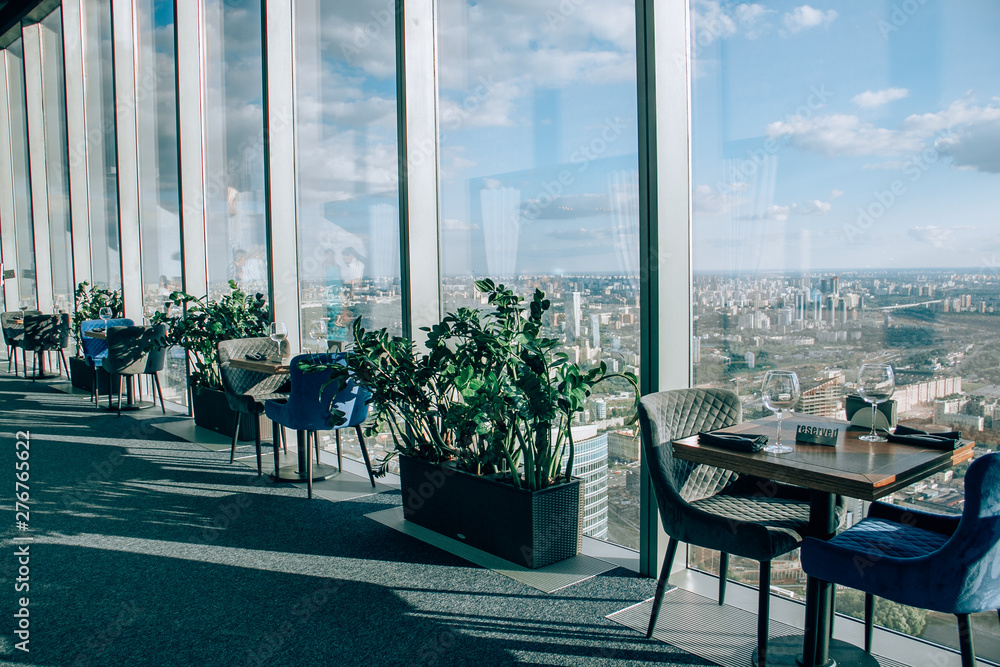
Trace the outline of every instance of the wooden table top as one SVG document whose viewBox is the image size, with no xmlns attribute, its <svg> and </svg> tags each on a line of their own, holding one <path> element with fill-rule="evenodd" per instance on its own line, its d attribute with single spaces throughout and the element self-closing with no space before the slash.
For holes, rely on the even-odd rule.
<svg viewBox="0 0 1000 667">
<path fill-rule="evenodd" d="M 289 374 L 289 360 L 284 360 L 280 362 L 271 360 L 264 360 L 260 361 L 256 360 L 242 359 L 232 358 L 229 362 L 232 367 L 258 372 L 270 375 Z"/>
<path fill-rule="evenodd" d="M 86 337 L 102 340 L 107 340 L 107 335 L 106 330 L 102 329 L 98 330 L 96 329 L 92 329 L 83 332 L 83 336 Z"/>
<path fill-rule="evenodd" d="M 869 430 L 850 426 L 846 421 L 798 413 L 787 413 L 782 421 L 782 440 L 795 448 L 793 452 L 777 455 L 764 452 L 748 453 L 699 444 L 697 435 L 674 441 L 674 453 L 678 458 L 723 468 L 812 489 L 872 501 L 886 496 L 926 477 L 972 458 L 974 442 L 969 440 L 953 451 L 943 451 L 887 442 L 870 443 L 857 439 Z M 794 442 L 796 428 L 800 424 L 842 428 L 836 447 Z M 772 442 L 776 432 L 776 422 L 774 416 L 729 427 L 715 432 L 748 435 L 767 435 Z"/>
</svg>

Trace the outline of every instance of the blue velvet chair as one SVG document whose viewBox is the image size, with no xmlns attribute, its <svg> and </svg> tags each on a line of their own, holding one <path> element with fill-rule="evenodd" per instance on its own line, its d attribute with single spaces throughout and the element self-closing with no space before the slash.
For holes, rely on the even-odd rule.
<svg viewBox="0 0 1000 667">
<path fill-rule="evenodd" d="M 83 349 L 85 363 L 94 369 L 94 376 L 92 386 L 91 399 L 95 400 L 97 393 L 97 369 L 101 367 L 108 354 L 108 341 L 87 337 L 83 333 L 95 329 L 101 330 L 105 327 L 104 320 L 97 319 L 95 320 L 86 320 L 81 323 L 81 345 Z M 107 321 L 107 326 L 133 326 L 134 322 L 127 318 L 114 318 Z"/>
<path fill-rule="evenodd" d="M 866 519 L 827 542 L 808 538 L 801 547 L 801 564 L 807 574 L 818 579 L 857 589 L 866 593 L 866 650 L 871 651 L 871 619 L 874 595 L 905 605 L 957 615 L 963 667 L 975 667 L 975 657 L 969 614 L 1000 609 L 1000 570 L 995 566 L 1000 560 L 1000 454 L 987 454 L 970 465 L 965 478 L 965 504 L 961 517 L 944 517 L 878 503 L 874 503 Z"/>
<path fill-rule="evenodd" d="M 290 395 L 286 402 L 267 400 L 264 406 L 266 416 L 278 425 L 307 433 L 305 442 L 319 430 L 334 430 L 337 444 L 338 466 L 342 469 L 342 453 L 340 429 L 354 427 L 356 431 L 372 487 L 375 488 L 375 480 L 361 426 L 367 417 L 370 392 L 349 379 L 344 387 L 335 382 L 320 391 L 330 377 L 330 372 L 306 373 L 298 368 L 299 361 L 306 359 L 323 363 L 339 363 L 345 366 L 347 353 L 300 354 L 290 361 Z M 330 425 L 331 407 L 346 414 L 346 423 L 334 427 Z M 311 458 L 307 450 L 305 458 L 307 462 L 308 495 L 312 498 L 312 485 Z M 278 470 L 278 453 L 275 447 L 275 470 Z"/>
</svg>

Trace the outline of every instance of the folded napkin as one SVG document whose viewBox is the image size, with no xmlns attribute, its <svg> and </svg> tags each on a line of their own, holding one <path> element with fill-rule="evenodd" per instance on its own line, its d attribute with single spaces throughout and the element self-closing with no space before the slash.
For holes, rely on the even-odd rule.
<svg viewBox="0 0 1000 667">
<path fill-rule="evenodd" d="M 894 433 L 890 433 L 887 437 L 889 442 L 943 450 L 953 450 L 962 445 L 961 433 L 955 431 L 931 434 L 923 430 L 897 425 Z"/>
<path fill-rule="evenodd" d="M 244 356 L 249 360 L 256 361 L 264 361 L 268 359 L 267 355 L 263 353 L 248 353 Z"/>
<path fill-rule="evenodd" d="M 699 443 L 716 446 L 736 451 L 753 453 L 761 450 L 768 440 L 767 435 L 749 436 L 743 436 L 735 434 L 709 433 L 699 433 Z"/>
</svg>

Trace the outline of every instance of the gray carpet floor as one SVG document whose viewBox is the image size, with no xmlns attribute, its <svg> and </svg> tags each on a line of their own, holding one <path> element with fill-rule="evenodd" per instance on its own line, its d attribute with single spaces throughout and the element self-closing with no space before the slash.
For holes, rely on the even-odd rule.
<svg viewBox="0 0 1000 667">
<path fill-rule="evenodd" d="M 228 452 L 212 452 L 152 427 L 157 418 L 139 420 L 98 410 L 83 397 L 68 395 L 45 385 L 0 374 L 0 423 L 3 523 L 0 664 L 61 666 L 282 665 L 704 665 L 710 663 L 605 619 L 605 615 L 652 596 L 654 582 L 620 568 L 549 595 L 435 549 L 363 516 L 401 503 L 397 490 L 342 503 L 306 498 L 304 489 L 272 483 L 244 465 L 228 463 Z M 30 529 L 20 533 L 14 526 L 15 431 L 30 431 Z M 30 536 L 30 592 L 14 594 L 15 537 Z M 19 596 L 30 597 L 30 654 L 14 649 L 14 614 Z"/>
</svg>

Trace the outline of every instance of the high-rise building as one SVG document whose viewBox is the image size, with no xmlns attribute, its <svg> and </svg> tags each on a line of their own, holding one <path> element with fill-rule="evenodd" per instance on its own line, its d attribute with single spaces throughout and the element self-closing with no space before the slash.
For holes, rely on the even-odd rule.
<svg viewBox="0 0 1000 667">
<path fill-rule="evenodd" d="M 581 334 L 582 308 L 582 295 L 580 292 L 574 291 L 572 295 L 572 332 L 574 337 L 578 338 Z"/>
<path fill-rule="evenodd" d="M 608 433 L 597 434 L 597 426 L 579 426 L 572 429 L 575 446 L 574 475 L 581 478 L 584 488 L 583 519 L 584 523 L 583 534 L 598 539 L 606 539 L 608 531 Z"/>
</svg>

